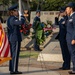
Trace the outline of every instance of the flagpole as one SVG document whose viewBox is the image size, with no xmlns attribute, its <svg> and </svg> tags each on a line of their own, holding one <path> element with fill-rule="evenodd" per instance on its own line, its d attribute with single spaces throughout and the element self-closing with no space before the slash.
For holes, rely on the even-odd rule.
<svg viewBox="0 0 75 75">
<path fill-rule="evenodd" d="M 19 0 L 19 11 L 21 14 L 21 0 Z M 21 15 L 19 13 L 19 20 L 21 20 Z"/>
</svg>

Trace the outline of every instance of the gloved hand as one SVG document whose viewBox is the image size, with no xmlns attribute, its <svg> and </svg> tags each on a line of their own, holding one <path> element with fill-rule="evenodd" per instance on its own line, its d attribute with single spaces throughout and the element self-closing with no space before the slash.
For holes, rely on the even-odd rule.
<svg viewBox="0 0 75 75">
<path fill-rule="evenodd" d="M 21 20 L 23 24 L 24 24 L 26 20 L 24 16 L 21 16 Z"/>
<path fill-rule="evenodd" d="M 21 12 L 19 10 L 18 13 L 19 11 L 19 16 L 22 16 Z"/>
</svg>

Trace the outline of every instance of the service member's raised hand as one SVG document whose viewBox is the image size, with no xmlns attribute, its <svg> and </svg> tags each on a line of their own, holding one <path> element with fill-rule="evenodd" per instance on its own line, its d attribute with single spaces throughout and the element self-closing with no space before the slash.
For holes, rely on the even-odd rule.
<svg viewBox="0 0 75 75">
<path fill-rule="evenodd" d="M 71 43 L 73 46 L 75 44 L 75 40 L 72 40 Z"/>
</svg>

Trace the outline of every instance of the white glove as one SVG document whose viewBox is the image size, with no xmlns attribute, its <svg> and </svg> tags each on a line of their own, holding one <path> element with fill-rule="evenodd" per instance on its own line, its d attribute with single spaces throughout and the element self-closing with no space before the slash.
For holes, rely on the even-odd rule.
<svg viewBox="0 0 75 75">
<path fill-rule="evenodd" d="M 22 16 L 22 14 L 20 10 L 19 12 L 19 16 Z"/>
</svg>

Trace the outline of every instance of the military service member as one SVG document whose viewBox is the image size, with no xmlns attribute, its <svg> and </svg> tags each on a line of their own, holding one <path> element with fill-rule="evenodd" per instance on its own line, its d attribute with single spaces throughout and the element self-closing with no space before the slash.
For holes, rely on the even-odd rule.
<svg viewBox="0 0 75 75">
<path fill-rule="evenodd" d="M 34 30 L 34 31 L 36 35 L 36 30 L 38 26 L 38 25 L 41 21 L 40 20 L 40 10 L 37 10 L 36 13 L 36 17 L 34 19 L 32 27 Z M 41 51 L 39 45 L 37 43 L 37 38 L 35 37 L 34 47 L 35 51 Z"/>
<path fill-rule="evenodd" d="M 73 70 L 68 73 L 71 74 L 75 74 L 75 3 L 71 2 L 66 6 L 66 11 L 68 16 L 69 16 L 67 24 L 67 33 L 66 38 L 68 47 L 71 57 L 71 58 L 73 65 Z"/>
<path fill-rule="evenodd" d="M 23 24 L 24 24 L 24 20 L 23 17 L 20 21 L 18 18 L 19 14 L 17 9 L 18 7 L 17 3 L 16 5 L 12 6 L 9 8 L 8 7 L 9 13 L 9 17 L 7 21 L 8 35 L 8 39 L 10 44 L 10 48 L 12 60 L 10 60 L 9 67 L 10 74 L 21 74 L 23 73 L 18 71 L 18 67 L 19 55 L 20 51 L 21 39 L 22 41 L 21 36 L 19 26 Z"/>
<path fill-rule="evenodd" d="M 67 31 L 66 33 L 66 26 L 68 18 L 65 11 L 65 7 L 61 7 L 60 9 L 59 16 L 57 17 L 61 16 L 61 19 L 55 23 L 57 24 L 58 22 L 59 28 L 59 33 L 57 37 L 60 43 L 61 50 L 63 59 L 63 64 L 61 68 L 58 69 L 61 69 L 66 70 L 70 69 L 70 54 L 67 46 L 66 35 Z"/>
</svg>

